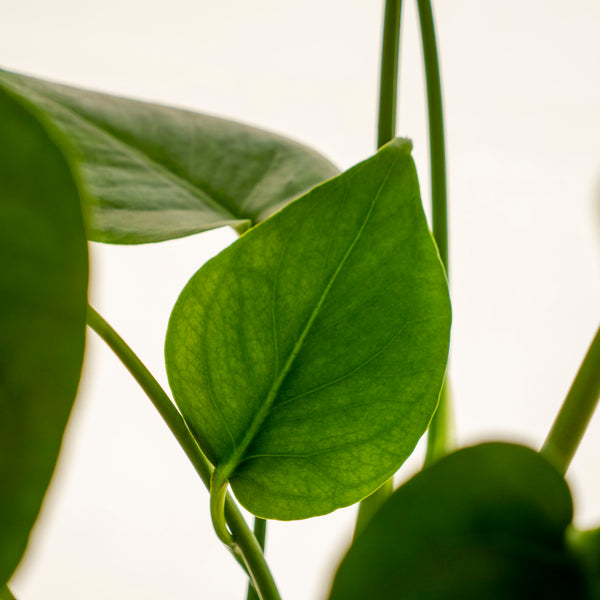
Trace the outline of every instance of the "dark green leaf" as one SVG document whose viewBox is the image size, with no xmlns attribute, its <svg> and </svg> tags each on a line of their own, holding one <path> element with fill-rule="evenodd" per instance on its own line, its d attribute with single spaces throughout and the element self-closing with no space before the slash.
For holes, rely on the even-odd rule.
<svg viewBox="0 0 600 600">
<path fill-rule="evenodd" d="M 370 159 L 313 190 L 249 232 L 198 271 L 183 291 L 171 315 L 166 344 L 167 369 L 175 400 L 220 477 L 228 479 L 239 501 L 253 513 L 264 518 L 295 519 L 323 514 L 362 499 L 389 478 L 405 460 L 426 429 L 436 406 L 447 359 L 450 323 L 450 306 L 444 273 L 424 217 L 409 142 L 397 139 Z"/>
<path fill-rule="evenodd" d="M 408 600 L 530 600 L 534 598 L 578 600 L 584 598 L 584 584 L 579 567 L 566 548 L 565 531 L 572 518 L 572 503 L 567 485 L 558 472 L 534 451 L 516 445 L 491 443 L 460 450 L 417 475 L 395 492 L 352 545 L 337 572 L 330 600 L 403 599 Z"/>
<path fill-rule="evenodd" d="M 0 83 L 37 106 L 62 132 L 77 151 L 77 163 L 84 184 L 89 238 L 96 241 L 125 244 L 152 242 L 181 237 L 225 225 L 242 229 L 262 220 L 295 197 L 339 172 L 332 164 L 314 151 L 282 137 L 234 122 L 181 110 L 81 90 L 6 72 L 0 70 Z"/>
<path fill-rule="evenodd" d="M 0 358 L 0 584 L 7 581 L 21 558 L 55 465 L 63 433 L 77 389 L 84 349 L 87 281 L 87 250 L 78 192 L 72 175 L 63 155 L 35 117 L 0 88 Z"/>
<path fill-rule="evenodd" d="M 572 551 L 579 559 L 587 575 L 590 592 L 590 598 L 596 600 L 600 599 L 600 528 L 586 531 L 579 531 L 573 527 L 568 530 L 567 538 L 568 544 Z"/>
</svg>

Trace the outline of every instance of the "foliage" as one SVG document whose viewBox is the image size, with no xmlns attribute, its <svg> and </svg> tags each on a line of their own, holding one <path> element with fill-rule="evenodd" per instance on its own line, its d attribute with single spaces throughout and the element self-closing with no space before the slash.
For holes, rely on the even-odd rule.
<svg viewBox="0 0 600 600">
<path fill-rule="evenodd" d="M 600 396 L 600 333 L 595 337 L 541 454 L 521 446 L 494 443 L 453 451 L 446 420 L 451 411 L 445 381 L 451 320 L 447 276 L 447 240 L 444 149 L 441 92 L 431 5 L 418 0 L 425 54 L 430 118 L 434 240 L 425 218 L 409 140 L 394 138 L 400 1 L 388 0 L 385 13 L 378 153 L 340 175 L 328 160 L 300 144 L 248 126 L 205 115 L 89 92 L 0 70 L 0 265 L 3 276 L 0 286 L 0 486 L 0 585 L 7 583 L 21 559 L 54 468 L 81 371 L 86 321 L 112 348 L 149 396 L 210 492 L 211 517 L 216 531 L 250 578 L 249 598 L 279 599 L 279 593 L 263 554 L 265 519 L 305 519 L 361 501 L 356 536 L 333 581 L 330 600 L 380 598 L 599 598 L 600 534 L 575 530 L 571 497 L 564 475 Z M 165 359 L 173 401 L 110 325 L 87 304 L 87 240 L 118 244 L 157 242 L 224 226 L 234 227 L 242 237 L 199 270 L 186 285 L 172 311 L 166 338 Z M 426 468 L 392 494 L 391 479 L 429 428 Z M 239 503 L 256 516 L 256 535 L 251 532 L 228 491 L 229 485 Z M 13 597 L 5 586 L 0 597 Z"/>
</svg>

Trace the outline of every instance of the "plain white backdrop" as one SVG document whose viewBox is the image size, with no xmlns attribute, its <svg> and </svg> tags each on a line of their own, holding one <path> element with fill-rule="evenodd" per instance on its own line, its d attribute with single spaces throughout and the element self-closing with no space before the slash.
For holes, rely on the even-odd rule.
<svg viewBox="0 0 600 600">
<path fill-rule="evenodd" d="M 454 315 L 450 375 L 455 396 L 456 430 L 460 446 L 491 439 L 516 441 L 540 447 L 594 333 L 600 317 L 600 48 L 597 33 L 600 3 L 590 0 L 512 0 L 491 3 L 474 0 L 434 1 L 445 99 L 449 179 L 451 282 Z M 382 2 L 370 0 L 253 0 L 172 0 L 160 3 L 147 0 L 2 0 L 0 7 L 0 67 L 62 82 L 229 117 L 288 135 L 317 149 L 344 170 L 374 152 Z M 243 573 L 214 536 L 208 515 L 208 495 L 152 406 L 111 352 L 90 331 L 84 374 L 56 474 L 24 562 L 11 584 L 20 600 L 242 599 L 245 586 Z M 124 337 L 165 386 L 163 343 L 169 312 L 185 282 L 205 261 L 236 238 L 226 229 L 171 242 L 135 247 L 91 245 L 91 302 Z M 322 599 L 352 531 L 355 508 L 348 508 L 314 520 L 269 525 L 267 556 L 285 600 Z M 412 138 L 425 204 L 429 194 L 426 119 L 421 56 L 414 2 L 404 1 L 398 134 Z M 569 473 L 580 525 L 600 525 L 600 418 L 595 417 Z M 422 443 L 396 479 L 400 482 L 421 465 Z"/>
</svg>

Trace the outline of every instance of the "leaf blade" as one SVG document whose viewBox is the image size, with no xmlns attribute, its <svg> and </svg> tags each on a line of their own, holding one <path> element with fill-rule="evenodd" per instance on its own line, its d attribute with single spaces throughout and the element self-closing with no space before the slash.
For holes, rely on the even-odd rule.
<svg viewBox="0 0 600 600">
<path fill-rule="evenodd" d="M 420 600 L 494 598 L 498 600 L 535 597 L 554 598 L 584 598 L 585 586 L 579 566 L 565 547 L 565 531 L 572 518 L 572 502 L 566 482 L 552 466 L 532 450 L 511 444 L 488 443 L 455 452 L 417 475 L 396 491 L 357 538 L 342 561 L 333 583 L 330 599 L 361 600 L 369 598 L 416 598 Z"/>
<path fill-rule="evenodd" d="M 120 98 L 52 83 L 0 70 L 0 83 L 38 107 L 69 140 L 77 152 L 77 163 L 85 187 L 89 238 L 95 241 L 126 244 L 152 242 L 180 237 L 226 225 L 241 228 L 258 222 L 308 189 L 337 173 L 333 165 L 317 153 L 291 140 L 238 123 L 187 111 Z"/>
<path fill-rule="evenodd" d="M 0 580 L 5 583 L 19 563 L 54 469 L 63 433 L 77 389 L 83 357 L 87 287 L 87 250 L 77 186 L 62 152 L 33 114 L 0 88 L 0 119 L 1 127 L 0 166 L 0 330 L 3 336 L 0 351 L 0 483 Z"/>
<path fill-rule="evenodd" d="M 247 509 L 264 518 L 293 519 L 322 514 L 361 499 L 388 478 L 406 458 L 426 428 L 435 409 L 447 358 L 450 311 L 445 277 L 423 215 L 409 142 L 397 140 L 372 158 L 320 186 L 247 234 L 202 268 L 189 282 L 172 312 L 166 343 L 167 373 L 177 403 L 207 455 Z M 379 453 L 387 459 L 368 464 L 368 459 Z"/>
</svg>

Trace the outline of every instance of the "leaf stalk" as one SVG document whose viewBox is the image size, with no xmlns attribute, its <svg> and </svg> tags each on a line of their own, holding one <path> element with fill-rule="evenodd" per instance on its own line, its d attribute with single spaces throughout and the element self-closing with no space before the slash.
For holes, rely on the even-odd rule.
<svg viewBox="0 0 600 600">
<path fill-rule="evenodd" d="M 210 490 L 214 468 L 204 455 L 180 413 L 161 386 L 133 351 L 119 335 L 92 307 L 88 305 L 87 318 L 88 326 L 92 329 L 103 339 L 133 376 L 151 401 L 177 440 L 205 485 Z M 263 554 L 262 549 L 227 490 L 225 485 L 222 499 L 224 518 L 231 531 L 230 536 L 233 542 L 230 547 L 235 557 L 251 578 L 262 600 L 281 600 L 278 591 Z"/>
<path fill-rule="evenodd" d="M 422 42 L 427 95 L 430 150 L 432 215 L 433 235 L 437 245 L 441 261 L 449 278 L 448 247 L 447 192 L 442 90 L 434 22 L 432 8 L 430 0 L 417 0 Z M 451 446 L 449 432 L 452 420 L 451 408 L 445 383 L 441 391 L 439 404 L 429 429 L 428 440 L 425 464 L 431 464 L 449 452 Z"/>
<path fill-rule="evenodd" d="M 395 137 L 398 88 L 401 14 L 402 0 L 386 0 L 384 14 L 382 45 L 377 140 L 377 147 L 380 148 Z M 355 529 L 355 536 L 359 533 L 377 510 L 393 492 L 393 477 L 360 503 Z"/>
<path fill-rule="evenodd" d="M 552 462 L 564 476 L 568 468 L 596 408 L 600 397 L 600 327 L 599 327 L 551 429 L 540 453 Z"/>
</svg>

